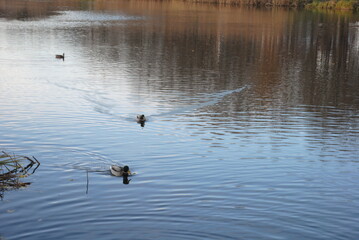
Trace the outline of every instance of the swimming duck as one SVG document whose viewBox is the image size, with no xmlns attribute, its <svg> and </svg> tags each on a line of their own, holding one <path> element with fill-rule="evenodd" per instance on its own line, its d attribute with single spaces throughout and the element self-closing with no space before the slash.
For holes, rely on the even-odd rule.
<svg viewBox="0 0 359 240">
<path fill-rule="evenodd" d="M 145 116 L 146 115 L 140 114 L 142 115 L 137 115 L 137 122 L 139 123 L 143 123 L 147 120 Z"/>
<path fill-rule="evenodd" d="M 127 176 L 131 174 L 131 173 L 128 166 L 120 167 L 122 166 L 112 165 L 110 168 L 111 174 L 118 177 L 123 176 Z"/>
<path fill-rule="evenodd" d="M 65 54 L 63 52 L 63 55 L 56 55 L 55 57 L 59 59 L 64 59 L 65 58 Z"/>
</svg>

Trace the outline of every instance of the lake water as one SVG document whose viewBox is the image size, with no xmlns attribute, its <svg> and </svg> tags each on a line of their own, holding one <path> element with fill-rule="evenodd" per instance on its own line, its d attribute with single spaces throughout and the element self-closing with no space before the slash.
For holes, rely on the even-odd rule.
<svg viewBox="0 0 359 240">
<path fill-rule="evenodd" d="M 191 4 L 180 2 L 95 0 L 91 1 L 30 1 L 0 0 L 0 150 L 19 155 L 34 156 L 42 163 L 36 172 L 22 181 L 32 182 L 27 188 L 2 192 L 0 204 L 0 239 L 359 239 L 359 16 L 350 13 L 316 12 L 276 9 L 253 9 Z M 122 165 L 127 164 L 135 174 L 128 185 L 122 184 L 122 179 L 110 175 L 108 169 L 113 163 Z M 143 128 L 135 122 L 136 114 L 145 114 L 148 120 Z M 65 52 L 64 61 L 54 56 Z"/>
</svg>

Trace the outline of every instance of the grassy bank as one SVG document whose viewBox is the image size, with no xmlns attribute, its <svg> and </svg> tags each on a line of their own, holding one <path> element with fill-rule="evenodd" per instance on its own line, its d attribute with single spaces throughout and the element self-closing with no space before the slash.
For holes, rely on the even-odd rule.
<svg viewBox="0 0 359 240">
<path fill-rule="evenodd" d="M 323 9 L 328 9 L 347 10 L 358 10 L 359 8 L 359 1 L 357 0 L 341 0 L 337 1 L 333 0 L 327 1 L 322 1 L 316 0 L 306 5 L 306 8 Z"/>
</svg>

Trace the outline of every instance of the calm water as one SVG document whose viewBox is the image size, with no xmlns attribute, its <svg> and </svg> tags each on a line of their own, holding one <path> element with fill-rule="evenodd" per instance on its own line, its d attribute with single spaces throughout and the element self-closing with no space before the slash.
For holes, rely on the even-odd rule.
<svg viewBox="0 0 359 240">
<path fill-rule="evenodd" d="M 0 0 L 0 150 L 22 155 L 36 156 L 42 164 L 35 173 L 23 180 L 33 182 L 28 188 L 3 192 L 0 204 L 0 239 L 359 239 L 359 199 L 359 16 L 346 13 L 318 13 L 289 10 L 263 10 L 142 1 L 20 1 Z M 110 176 L 107 169 L 113 163 L 129 165 L 136 174 L 128 185 L 122 184 L 122 179 Z M 144 113 L 150 119 L 143 128 L 135 122 L 135 115 Z M 65 61 L 55 59 L 55 55 L 65 52 Z"/>
</svg>

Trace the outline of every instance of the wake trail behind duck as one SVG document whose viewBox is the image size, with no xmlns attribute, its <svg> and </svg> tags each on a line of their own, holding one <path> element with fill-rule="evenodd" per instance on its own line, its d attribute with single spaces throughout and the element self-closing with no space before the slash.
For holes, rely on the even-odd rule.
<svg viewBox="0 0 359 240">
<path fill-rule="evenodd" d="M 228 90 L 220 92 L 207 95 L 205 95 L 205 99 L 211 99 L 206 101 L 195 105 L 192 105 L 181 108 L 174 109 L 174 110 L 162 113 L 150 115 L 148 116 L 149 118 L 166 116 L 169 115 L 176 115 L 191 112 L 195 110 L 217 104 L 219 102 L 225 97 L 232 94 L 241 92 L 250 86 L 245 86 L 240 88 L 232 90 Z"/>
<path fill-rule="evenodd" d="M 229 90 L 208 94 L 202 94 L 195 99 L 204 99 L 198 101 L 199 103 L 178 108 L 168 111 L 156 114 L 152 114 L 140 113 L 145 114 L 148 121 L 154 121 L 156 118 L 177 115 L 187 113 L 206 107 L 217 104 L 225 97 L 232 94 L 241 92 L 250 86 L 247 85 L 240 88 Z M 115 117 L 117 119 L 125 121 L 136 121 L 136 117 L 139 113 L 134 113 L 126 115 L 122 114 L 118 114 L 118 109 L 116 109 L 116 104 L 114 104 L 115 101 L 109 99 L 102 96 L 92 95 L 87 95 L 83 97 L 88 101 L 92 103 L 95 111 L 99 113 Z"/>
</svg>

